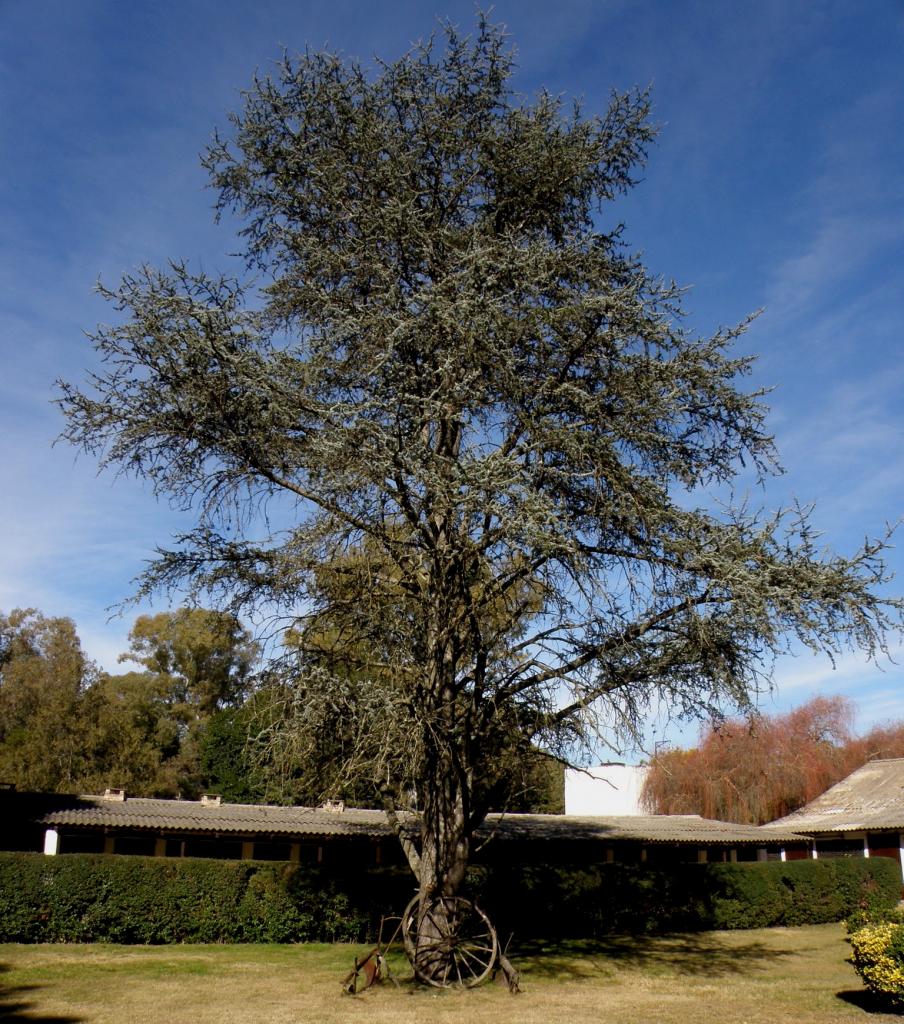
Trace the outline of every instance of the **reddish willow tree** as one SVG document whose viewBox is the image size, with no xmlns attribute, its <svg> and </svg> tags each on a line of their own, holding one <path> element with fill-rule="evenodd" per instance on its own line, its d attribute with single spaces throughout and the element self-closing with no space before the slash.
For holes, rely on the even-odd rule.
<svg viewBox="0 0 904 1024">
<path fill-rule="evenodd" d="M 860 738 L 853 733 L 854 707 L 846 697 L 817 697 L 785 714 L 732 719 L 703 729 L 698 748 L 664 750 L 651 760 L 642 800 L 651 812 L 665 814 L 697 814 L 723 820 L 761 824 L 794 811 L 816 797 L 871 758 L 904 756 L 904 721 L 877 727 Z"/>
</svg>

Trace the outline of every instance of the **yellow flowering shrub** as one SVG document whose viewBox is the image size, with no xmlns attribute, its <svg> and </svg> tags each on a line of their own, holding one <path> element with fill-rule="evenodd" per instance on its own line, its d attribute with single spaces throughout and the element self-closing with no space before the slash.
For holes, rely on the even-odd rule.
<svg viewBox="0 0 904 1024">
<path fill-rule="evenodd" d="M 852 951 L 851 962 L 867 987 L 874 992 L 890 998 L 897 1003 L 904 1003 L 904 925 L 888 921 L 863 926 L 850 936 Z"/>
</svg>

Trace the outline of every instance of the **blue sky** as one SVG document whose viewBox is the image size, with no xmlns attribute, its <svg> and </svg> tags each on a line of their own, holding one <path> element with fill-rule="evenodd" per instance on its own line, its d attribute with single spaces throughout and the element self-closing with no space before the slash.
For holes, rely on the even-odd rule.
<svg viewBox="0 0 904 1024">
<path fill-rule="evenodd" d="M 560 0 L 556 3 L 500 0 L 491 16 L 506 25 L 519 54 L 516 88 L 529 95 L 541 85 L 601 111 L 611 88 L 651 85 L 659 136 L 643 182 L 616 210 L 651 269 L 688 286 L 689 323 L 703 334 L 764 308 L 742 347 L 759 355 L 754 384 L 774 385 L 771 423 L 787 473 L 750 498 L 771 508 L 796 496 L 816 503 L 815 517 L 828 546 L 846 553 L 904 513 L 904 11 L 900 0 L 759 0 L 755 5 L 705 0 Z M 52 402 L 55 377 L 81 380 L 93 357 L 83 333 L 113 314 L 92 290 L 98 277 L 111 284 L 140 264 L 181 256 L 207 269 L 235 269 L 235 239 L 227 226 L 215 227 L 198 155 L 215 127 L 223 127 L 255 70 L 266 72 L 283 48 L 328 47 L 354 57 L 394 59 L 446 17 L 468 30 L 475 21 L 472 3 L 193 0 L 125 3 L 111 0 L 0 0 L 0 589 L 0 610 L 29 606 L 75 619 L 88 655 L 113 670 L 136 609 L 108 622 L 108 607 L 124 599 L 150 551 L 186 521 L 132 481 L 97 475 L 92 461 L 52 442 L 62 425 Z M 896 663 L 877 670 L 858 656 L 843 656 L 836 665 L 804 655 L 778 664 L 775 696 L 764 699 L 764 710 L 787 709 L 817 692 L 846 694 L 857 701 L 860 725 L 904 716 L 904 670 Z M 904 592 L 904 555 L 890 554 Z"/>
</svg>

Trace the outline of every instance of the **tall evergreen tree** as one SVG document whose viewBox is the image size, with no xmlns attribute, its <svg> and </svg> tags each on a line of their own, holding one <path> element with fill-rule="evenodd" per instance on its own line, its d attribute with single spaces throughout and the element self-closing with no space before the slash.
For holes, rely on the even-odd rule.
<svg viewBox="0 0 904 1024">
<path fill-rule="evenodd" d="M 743 464 L 767 475 L 777 464 L 760 395 L 741 388 L 751 360 L 731 353 L 742 326 L 699 339 L 682 326 L 679 289 L 656 278 L 625 245 L 612 203 L 635 183 L 653 135 L 645 93 L 615 94 L 601 117 L 588 115 L 543 92 L 531 103 L 511 91 L 513 60 L 500 30 L 482 20 L 472 40 L 453 31 L 371 71 L 326 52 L 285 58 L 275 78 L 255 79 L 227 137 L 217 138 L 204 157 L 221 210 L 237 214 L 248 262 L 265 284 L 249 296 L 237 281 L 194 273 L 182 263 L 129 275 L 105 294 L 121 315 L 93 336 L 102 364 L 85 389 L 62 383 L 65 437 L 111 467 L 149 480 L 157 493 L 197 511 L 197 526 L 159 554 L 141 588 L 186 587 L 241 607 L 260 604 L 297 616 L 300 637 L 319 618 L 348 637 L 369 636 L 368 657 L 355 675 L 332 673 L 316 652 L 292 660 L 286 751 L 310 750 L 332 721 L 342 725 L 347 764 L 378 782 L 425 899 L 458 892 L 496 774 L 518 750 L 536 742 L 554 751 L 588 739 L 598 726 L 632 732 L 652 702 L 665 702 L 682 715 L 704 715 L 725 703 L 746 706 L 789 637 L 821 650 L 852 644 L 877 654 L 887 628 L 900 622 L 901 604 L 880 597 L 882 541 L 846 558 L 818 553 L 806 516 L 795 509 L 769 515 L 706 503 L 706 487 L 730 484 Z M 322 586 L 317 570 L 340 567 L 349 549 L 361 554 L 339 590 Z M 414 793 L 420 830 L 412 841 L 398 812 Z M 443 968 L 423 959 L 421 977 Z"/>
</svg>

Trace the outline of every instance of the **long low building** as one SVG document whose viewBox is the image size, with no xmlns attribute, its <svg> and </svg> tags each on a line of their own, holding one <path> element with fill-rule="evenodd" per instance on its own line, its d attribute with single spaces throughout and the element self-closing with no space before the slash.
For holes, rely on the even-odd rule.
<svg viewBox="0 0 904 1024">
<path fill-rule="evenodd" d="M 208 857 L 326 863 L 401 863 L 401 848 L 382 811 L 350 808 L 336 802 L 318 808 L 224 803 L 217 797 L 204 797 L 199 801 L 136 798 L 115 789 L 94 797 L 20 793 L 6 790 L 0 793 L 5 849 L 42 850 L 48 854 L 84 852 L 177 857 Z M 669 816 L 589 816 L 490 814 L 480 830 L 481 857 L 568 862 L 663 863 L 779 859 L 792 851 L 806 857 L 810 839 L 792 829 L 762 828 L 710 820 L 693 815 Z M 404 820 L 414 834 L 418 825 L 415 813 Z"/>
<path fill-rule="evenodd" d="M 762 827 L 777 832 L 795 831 L 811 836 L 812 840 L 808 855 L 817 858 L 846 856 L 887 857 L 899 860 L 904 872 L 904 758 L 871 760 L 800 809 Z M 797 848 L 794 855 L 801 855 Z"/>
</svg>

